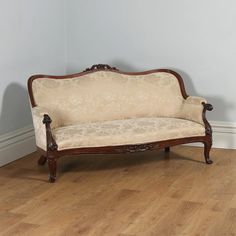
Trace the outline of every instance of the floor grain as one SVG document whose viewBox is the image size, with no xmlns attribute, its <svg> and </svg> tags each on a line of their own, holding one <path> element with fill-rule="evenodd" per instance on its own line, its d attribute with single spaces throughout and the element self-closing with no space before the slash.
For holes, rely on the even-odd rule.
<svg viewBox="0 0 236 236">
<path fill-rule="evenodd" d="M 59 174 L 56 184 L 47 183 L 48 171 L 47 166 L 37 166 L 38 153 L 34 153 L 8 165 L 0 168 L 0 235 L 36 235 L 71 236 L 75 235 L 112 236 L 166 236 L 171 235 L 182 236 L 195 236 L 208 235 L 213 236 L 236 235 L 236 150 L 212 149 L 211 156 L 214 161 L 214 165 L 206 165 L 203 160 L 203 149 L 185 146 L 179 146 L 171 149 L 170 153 L 159 151 L 122 155 L 82 155 L 78 157 L 64 157 L 59 160 Z"/>
</svg>

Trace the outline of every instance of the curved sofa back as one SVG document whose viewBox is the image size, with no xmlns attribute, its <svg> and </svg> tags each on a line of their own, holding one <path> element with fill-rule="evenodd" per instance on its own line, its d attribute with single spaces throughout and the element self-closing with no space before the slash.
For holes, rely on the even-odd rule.
<svg viewBox="0 0 236 236">
<path fill-rule="evenodd" d="M 67 125 L 82 122 L 92 122 L 143 117 L 178 117 L 184 101 L 184 95 L 185 91 L 182 83 L 182 79 L 167 70 L 155 71 L 151 71 L 147 73 L 140 74 L 122 73 L 114 71 L 109 71 L 97 70 L 99 71 L 78 74 L 78 76 L 68 77 L 50 77 L 44 76 L 31 79 L 30 87 L 31 91 L 31 100 L 32 106 L 40 106 L 54 111 L 62 120 L 62 124 Z"/>
</svg>

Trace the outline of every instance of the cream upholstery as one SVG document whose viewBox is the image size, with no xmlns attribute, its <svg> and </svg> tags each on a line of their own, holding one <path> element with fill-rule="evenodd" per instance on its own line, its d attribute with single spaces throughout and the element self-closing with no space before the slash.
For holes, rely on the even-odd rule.
<svg viewBox="0 0 236 236">
<path fill-rule="evenodd" d="M 94 73 L 88 74 L 77 78 L 67 79 L 52 79 L 42 78 L 33 81 L 33 92 L 36 103 L 39 106 L 52 109 L 56 107 L 64 125 L 73 124 L 77 122 L 92 122 L 119 119 L 125 119 L 129 118 L 161 116 L 170 117 L 176 117 L 180 110 L 183 104 L 183 99 L 177 79 L 172 74 L 163 72 L 156 73 L 145 75 L 133 76 L 110 72 L 99 71 Z"/>
<path fill-rule="evenodd" d="M 186 119 L 197 122 L 203 125 L 204 125 L 204 123 L 202 117 L 203 106 L 202 103 L 207 103 L 207 101 L 203 98 L 197 97 L 193 97 L 189 96 L 191 97 L 187 97 L 187 99 L 183 100 L 183 104 L 179 112 L 179 115 L 176 116 L 180 118 Z"/>
<path fill-rule="evenodd" d="M 165 72 L 159 72 L 143 75 L 129 75 L 108 71 L 99 71 L 78 77 L 63 79 L 39 78 L 34 80 L 32 84 L 33 95 L 37 106 L 32 108 L 33 120 L 35 129 L 37 146 L 46 150 L 45 126 L 42 124 L 43 114 L 48 114 L 52 119 L 52 128 L 54 137 L 58 145 L 59 150 L 71 148 L 132 144 L 195 136 L 203 136 L 205 131 L 202 116 L 203 107 L 201 102 L 206 102 L 204 99 L 196 97 L 183 98 L 177 78 L 173 74 Z"/>
<path fill-rule="evenodd" d="M 35 107 L 31 109 L 33 118 L 33 122 L 35 133 L 36 141 L 36 145 L 41 148 L 41 149 L 46 150 L 46 133 L 45 126 L 42 121 L 43 121 L 43 118 L 44 114 L 48 114 L 52 120 L 51 127 L 53 129 L 61 126 L 62 124 L 60 121 L 60 117 L 55 110 L 50 110 L 47 108 L 39 107 Z"/>
<path fill-rule="evenodd" d="M 62 127 L 53 130 L 53 134 L 59 150 L 71 148 L 86 147 L 91 147 L 110 146 L 130 144 L 138 144 L 172 139 L 205 135 L 205 127 L 195 122 L 174 118 L 135 118 L 133 119 L 128 119 L 109 121 L 86 123 Z"/>
</svg>

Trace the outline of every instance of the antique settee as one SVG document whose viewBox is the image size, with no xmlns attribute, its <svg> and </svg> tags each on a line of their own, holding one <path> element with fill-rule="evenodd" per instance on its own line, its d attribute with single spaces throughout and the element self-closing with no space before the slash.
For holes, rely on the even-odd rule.
<svg viewBox="0 0 236 236">
<path fill-rule="evenodd" d="M 183 80 L 179 74 L 169 69 L 159 69 L 136 73 L 122 72 L 115 68 L 108 65 L 99 64 L 93 66 L 78 74 L 63 76 L 35 75 L 30 77 L 28 81 L 28 89 L 31 102 L 33 121 L 35 132 L 37 149 L 42 153 L 37 163 L 43 165 L 47 160 L 50 174 L 49 181 L 54 182 L 56 178 L 57 158 L 66 155 L 76 155 L 88 153 L 132 153 L 163 148 L 168 153 L 170 146 L 201 141 L 204 145 L 204 154 L 206 163 L 211 165 L 212 161 L 209 156 L 212 143 L 212 129 L 205 116 L 206 110 L 213 110 L 212 105 L 208 104 L 204 98 L 188 96 L 185 90 Z"/>
</svg>

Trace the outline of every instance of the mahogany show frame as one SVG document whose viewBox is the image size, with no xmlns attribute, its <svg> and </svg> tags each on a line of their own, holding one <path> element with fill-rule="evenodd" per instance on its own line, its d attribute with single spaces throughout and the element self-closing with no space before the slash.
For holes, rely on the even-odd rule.
<svg viewBox="0 0 236 236">
<path fill-rule="evenodd" d="M 129 153 L 142 152 L 148 150 L 156 150 L 164 148 L 166 152 L 169 152 L 171 146 L 196 142 L 202 142 L 204 145 L 204 153 L 205 161 L 208 165 L 213 163 L 209 155 L 212 144 L 212 129 L 206 117 L 206 111 L 210 111 L 214 108 L 211 104 L 202 102 L 203 108 L 202 116 L 205 127 L 205 135 L 203 136 L 190 137 L 147 143 L 141 144 L 127 145 L 96 147 L 80 148 L 63 150 L 59 151 L 56 143 L 53 137 L 52 132 L 50 125 L 52 121 L 49 115 L 45 114 L 42 122 L 45 124 L 46 134 L 47 152 L 37 147 L 39 152 L 42 154 L 38 161 L 38 165 L 43 165 L 48 161 L 49 171 L 49 182 L 55 182 L 56 178 L 57 168 L 57 162 L 58 158 L 67 155 L 92 154 L 104 154 Z M 160 69 L 152 70 L 141 72 L 124 72 L 120 71 L 114 67 L 107 65 L 102 64 L 98 64 L 86 69 L 83 72 L 70 75 L 63 76 L 41 75 L 35 75 L 30 77 L 28 81 L 28 90 L 31 103 L 32 107 L 37 106 L 34 97 L 32 89 L 32 84 L 35 79 L 41 78 L 64 79 L 73 78 L 92 73 L 99 71 L 110 71 L 126 75 L 144 75 L 159 72 L 165 72 L 173 74 L 178 80 L 182 95 L 185 100 L 188 96 L 185 89 L 184 83 L 182 78 L 179 74 L 174 71 L 167 69 Z"/>
</svg>

